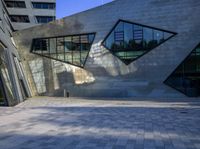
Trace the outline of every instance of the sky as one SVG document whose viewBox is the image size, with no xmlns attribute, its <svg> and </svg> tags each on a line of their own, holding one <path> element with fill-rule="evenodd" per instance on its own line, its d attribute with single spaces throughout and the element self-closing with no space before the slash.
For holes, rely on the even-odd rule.
<svg viewBox="0 0 200 149">
<path fill-rule="evenodd" d="M 59 20 L 59 18 L 63 18 L 63 17 L 71 15 L 82 11 L 87 10 L 91 8 L 93 8 L 112 1 L 114 0 L 56 0 L 56 6 L 57 4 L 56 12 L 56 16 Z"/>
</svg>

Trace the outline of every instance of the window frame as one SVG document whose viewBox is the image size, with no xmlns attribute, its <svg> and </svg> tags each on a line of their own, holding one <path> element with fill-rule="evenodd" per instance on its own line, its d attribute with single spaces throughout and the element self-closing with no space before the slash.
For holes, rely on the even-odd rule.
<svg viewBox="0 0 200 149">
<path fill-rule="evenodd" d="M 30 19 L 28 15 L 9 15 L 10 19 L 13 23 L 30 23 Z M 12 20 L 12 17 L 24 17 L 28 18 L 28 22 L 22 22 L 24 21 L 17 22 L 16 20 L 16 22 Z"/>
<path fill-rule="evenodd" d="M 34 38 L 32 41 L 30 53 L 31 53 L 44 57 L 52 59 L 58 61 L 72 65 L 77 67 L 84 68 L 85 65 L 87 60 L 93 44 L 96 36 L 96 32 L 89 32 L 89 33 L 73 34 L 69 35 L 55 36 L 46 37 L 38 38 Z M 93 35 L 94 37 L 92 41 L 91 40 L 91 45 L 90 49 L 89 49 L 84 62 L 83 62 L 81 66 L 81 56 L 80 59 L 80 65 L 75 64 L 74 65 L 72 60 L 72 62 L 68 62 L 64 60 L 61 60 L 57 59 L 58 57 L 57 44 L 56 46 L 56 50 L 55 48 L 56 54 L 56 58 L 50 57 L 52 56 L 49 56 L 43 55 L 43 51 L 42 53 L 38 53 L 34 52 L 33 48 L 34 46 L 34 40 L 41 40 L 43 39 L 48 40 L 48 46 L 50 45 L 49 41 L 51 40 L 49 39 L 56 39 L 56 45 L 57 43 L 57 39 L 60 38 L 64 38 L 64 41 L 66 37 L 70 37 L 72 40 L 72 37 L 77 36 L 79 36 L 79 39 L 82 35 L 83 36 L 86 35 L 89 37 L 89 35 Z M 49 50 L 49 55 L 50 55 L 50 51 Z M 73 52 L 72 55 L 73 57 Z"/>
<path fill-rule="evenodd" d="M 128 65 L 137 60 L 152 50 L 156 48 L 168 40 L 172 38 L 178 34 L 175 32 L 163 29 L 162 29 L 155 27 L 150 26 L 138 23 L 127 20 L 119 19 L 111 29 L 105 37 L 101 43 L 101 47 L 102 46 L 109 51 L 112 55 L 116 57 L 122 62 L 126 65 Z M 163 32 L 170 33 L 173 35 L 169 37 L 165 40 L 158 44 L 153 48 L 149 50 L 147 50 L 142 54 L 133 60 L 129 63 L 127 63 L 121 59 L 118 55 L 114 54 L 114 52 L 104 44 L 108 38 L 112 33 L 120 22 L 132 24 L 133 25 L 137 25 L 141 27 L 148 28 L 154 30 L 162 31 Z"/>
<path fill-rule="evenodd" d="M 32 1 L 31 3 L 32 5 L 33 10 L 34 9 L 40 9 L 51 10 L 55 10 L 56 8 L 56 3 L 52 2 L 40 2 Z M 42 4 L 40 5 L 47 4 L 53 4 L 54 6 L 54 8 L 50 8 L 48 5 L 48 8 L 35 8 L 34 5 L 35 4 Z"/>
<path fill-rule="evenodd" d="M 27 8 L 26 3 L 25 1 L 5 1 L 6 7 L 8 8 L 12 8 L 25 9 Z M 7 2 L 12 2 L 14 4 L 12 5 L 19 3 L 24 4 L 24 7 L 14 7 L 16 6 L 9 7 L 7 4 Z"/>
<path fill-rule="evenodd" d="M 167 80 L 170 79 L 170 78 L 178 69 L 191 55 L 195 49 L 196 50 L 199 46 L 200 48 L 200 43 L 196 45 L 195 48 L 192 49 L 189 53 L 178 65 L 179 66 L 176 66 L 174 70 L 170 73 L 169 74 L 167 78 L 163 81 L 163 85 L 164 83 L 165 85 L 170 87 L 179 92 L 183 94 L 187 97 L 192 97 L 190 96 L 189 96 L 183 91 L 170 84 L 167 83 Z M 196 96 L 196 97 L 200 97 L 200 96 Z"/>
<path fill-rule="evenodd" d="M 56 17 L 54 16 L 35 16 L 36 22 L 36 23 L 41 24 L 45 24 L 50 22 L 55 21 Z M 52 20 L 47 22 L 39 22 L 38 19 L 40 19 L 40 20 L 45 18 L 46 19 L 52 18 Z"/>
</svg>

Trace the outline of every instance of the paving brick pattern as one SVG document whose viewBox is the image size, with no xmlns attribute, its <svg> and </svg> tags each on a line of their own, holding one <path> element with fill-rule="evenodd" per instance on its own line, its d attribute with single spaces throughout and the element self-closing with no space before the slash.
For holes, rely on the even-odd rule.
<svg viewBox="0 0 200 149">
<path fill-rule="evenodd" d="M 120 100 L 116 101 L 112 100 L 110 101 L 78 99 L 70 99 L 34 98 L 36 99 L 31 99 L 13 108 L 4 108 L 0 107 L 0 149 L 200 149 L 200 102 L 192 101 L 187 101 L 182 102 L 178 101 L 141 101 L 126 101 Z"/>
</svg>

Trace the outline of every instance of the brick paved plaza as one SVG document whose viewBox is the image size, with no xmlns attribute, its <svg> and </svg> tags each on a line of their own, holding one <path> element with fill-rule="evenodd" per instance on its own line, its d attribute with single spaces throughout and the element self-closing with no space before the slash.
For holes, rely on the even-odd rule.
<svg viewBox="0 0 200 149">
<path fill-rule="evenodd" d="M 15 107 L 0 107 L 0 149 L 200 149 L 200 102 L 193 100 L 184 101 L 174 100 L 154 100 L 146 101 L 140 100 L 136 101 L 120 100 L 93 100 L 81 99 L 43 98 L 37 98 L 31 99 Z"/>
</svg>

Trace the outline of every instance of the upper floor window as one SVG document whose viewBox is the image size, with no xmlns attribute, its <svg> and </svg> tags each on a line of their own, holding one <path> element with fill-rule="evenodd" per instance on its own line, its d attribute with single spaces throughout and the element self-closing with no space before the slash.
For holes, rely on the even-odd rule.
<svg viewBox="0 0 200 149">
<path fill-rule="evenodd" d="M 12 8 L 26 8 L 25 2 L 23 1 L 5 1 L 7 7 Z"/>
<path fill-rule="evenodd" d="M 56 19 L 55 18 L 54 16 L 36 16 L 37 22 L 38 23 L 47 23 L 52 21 Z"/>
<path fill-rule="evenodd" d="M 55 9 L 55 3 L 51 3 L 39 2 L 32 2 L 33 8 L 40 9 Z"/>
<path fill-rule="evenodd" d="M 154 27 L 148 27 L 143 25 L 120 20 L 109 34 L 103 42 L 103 46 L 105 46 L 112 54 L 116 56 L 126 64 L 128 65 L 129 64 L 133 61 L 146 53 L 164 42 L 174 35 L 174 33 L 153 28 Z"/>
<path fill-rule="evenodd" d="M 24 15 L 10 15 L 10 18 L 12 22 L 16 22 L 29 23 L 30 21 L 28 16 Z"/>
</svg>

